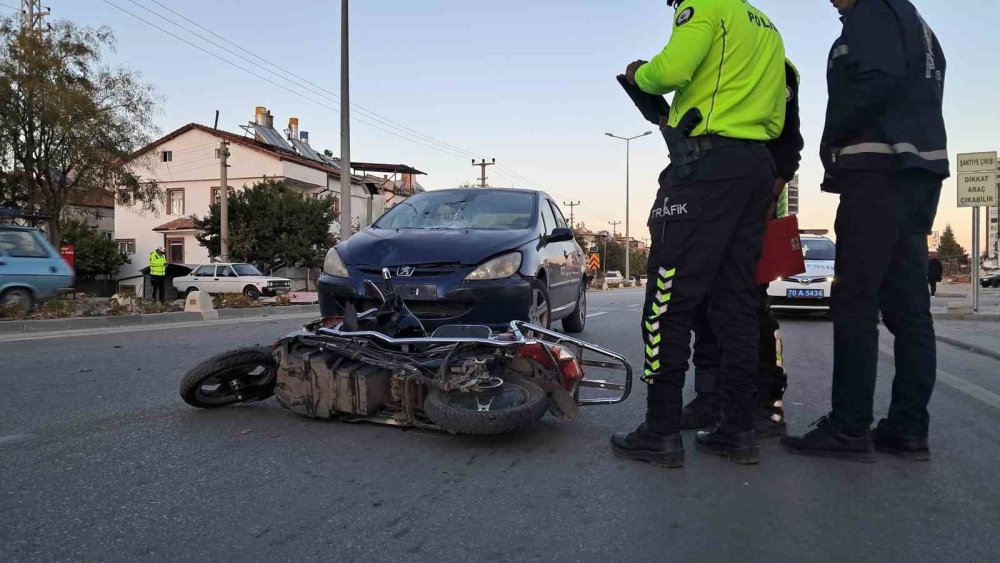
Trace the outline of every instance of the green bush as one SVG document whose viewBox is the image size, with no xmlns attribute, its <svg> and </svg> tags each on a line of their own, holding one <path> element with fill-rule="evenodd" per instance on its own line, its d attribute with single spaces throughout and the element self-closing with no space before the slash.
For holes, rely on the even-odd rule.
<svg viewBox="0 0 1000 563">
<path fill-rule="evenodd" d="M 23 320 L 25 317 L 21 310 L 21 307 L 16 304 L 4 305 L 0 304 L 0 320 Z"/>
<path fill-rule="evenodd" d="M 75 316 L 76 310 L 76 303 L 72 301 L 64 299 L 53 299 L 42 303 L 37 309 L 33 317 L 44 319 L 51 319 L 66 318 Z"/>
</svg>

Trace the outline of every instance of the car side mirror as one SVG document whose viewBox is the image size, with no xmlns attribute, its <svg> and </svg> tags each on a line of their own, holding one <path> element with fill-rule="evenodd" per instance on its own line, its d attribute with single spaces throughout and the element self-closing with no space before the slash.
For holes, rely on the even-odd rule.
<svg viewBox="0 0 1000 563">
<path fill-rule="evenodd" d="M 546 242 L 550 243 L 565 242 L 574 240 L 574 235 L 571 229 L 567 228 L 555 228 L 550 235 L 546 236 Z"/>
</svg>

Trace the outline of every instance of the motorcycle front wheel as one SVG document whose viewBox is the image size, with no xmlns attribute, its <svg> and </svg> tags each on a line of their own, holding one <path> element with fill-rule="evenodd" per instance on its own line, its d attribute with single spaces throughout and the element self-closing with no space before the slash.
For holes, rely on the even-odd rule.
<svg viewBox="0 0 1000 563">
<path fill-rule="evenodd" d="M 424 410 L 433 422 L 448 432 L 459 434 L 488 435 L 510 432 L 533 423 L 542 417 L 548 409 L 549 400 L 544 390 L 535 383 L 527 379 L 508 377 L 503 380 L 502 386 L 491 392 L 479 392 L 455 390 L 446 392 L 434 387 L 429 393 L 424 404 Z"/>
<path fill-rule="evenodd" d="M 273 395 L 276 382 L 277 366 L 269 348 L 252 347 L 233 350 L 216 355 L 198 364 L 185 375 L 181 383 L 180 394 L 183 400 L 190 405 L 199 408 L 214 408 L 226 406 L 241 402 L 251 402 L 265 399 Z"/>
</svg>

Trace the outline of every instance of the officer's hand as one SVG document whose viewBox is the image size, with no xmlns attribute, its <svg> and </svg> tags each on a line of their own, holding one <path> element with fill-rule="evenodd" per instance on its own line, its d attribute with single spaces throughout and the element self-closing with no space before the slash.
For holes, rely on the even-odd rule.
<svg viewBox="0 0 1000 563">
<path fill-rule="evenodd" d="M 635 74 L 639 67 L 647 63 L 649 61 L 641 60 L 636 60 L 628 65 L 626 69 L 625 74 L 627 80 L 630 84 L 635 85 Z"/>
</svg>

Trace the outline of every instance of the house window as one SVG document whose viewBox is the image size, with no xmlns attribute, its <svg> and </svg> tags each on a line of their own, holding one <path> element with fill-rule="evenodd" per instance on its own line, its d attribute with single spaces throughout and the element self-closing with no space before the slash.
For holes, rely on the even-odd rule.
<svg viewBox="0 0 1000 563">
<path fill-rule="evenodd" d="M 162 151 L 161 155 L 162 159 L 162 162 L 172 162 L 172 151 Z"/>
<path fill-rule="evenodd" d="M 167 195 L 167 215 L 184 215 L 184 188 L 180 189 L 168 189 L 166 193 Z"/>
<path fill-rule="evenodd" d="M 109 231 L 101 231 L 100 235 L 102 239 L 107 240 L 114 240 L 113 232 Z"/>
<path fill-rule="evenodd" d="M 134 255 L 136 251 L 136 246 L 135 239 L 117 239 L 116 242 L 118 246 L 118 252 L 125 255 L 130 256 Z"/>
<path fill-rule="evenodd" d="M 167 239 L 167 256 L 168 262 L 178 264 L 184 264 L 184 239 L 176 238 L 178 239 Z"/>
</svg>

